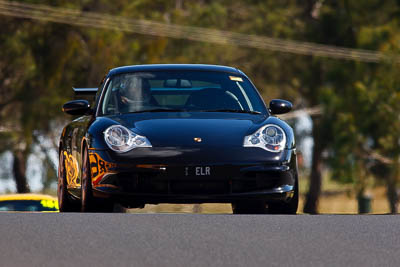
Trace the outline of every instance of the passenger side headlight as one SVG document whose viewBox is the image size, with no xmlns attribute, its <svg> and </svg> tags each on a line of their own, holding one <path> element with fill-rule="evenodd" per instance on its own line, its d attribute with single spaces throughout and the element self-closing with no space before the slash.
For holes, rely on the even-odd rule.
<svg viewBox="0 0 400 267">
<path fill-rule="evenodd" d="M 272 152 L 282 152 L 285 147 L 286 141 L 286 137 L 285 133 L 282 128 L 276 125 L 269 124 L 262 127 L 255 132 L 251 135 L 245 137 L 243 147 L 259 147 L 265 150 Z"/>
<path fill-rule="evenodd" d="M 152 147 L 152 146 L 148 139 L 145 137 L 137 134 L 125 127 L 120 125 L 114 125 L 107 128 L 104 132 L 104 138 L 106 142 L 110 149 L 117 152 L 126 152 L 134 148 L 139 147 Z"/>
</svg>

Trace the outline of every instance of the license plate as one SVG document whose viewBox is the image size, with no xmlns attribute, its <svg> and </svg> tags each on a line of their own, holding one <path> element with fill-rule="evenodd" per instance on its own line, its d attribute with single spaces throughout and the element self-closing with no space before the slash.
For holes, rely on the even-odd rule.
<svg viewBox="0 0 400 267">
<path fill-rule="evenodd" d="M 212 176 L 211 167 L 207 166 L 192 166 L 190 167 L 185 167 L 184 170 L 184 176 Z"/>
</svg>

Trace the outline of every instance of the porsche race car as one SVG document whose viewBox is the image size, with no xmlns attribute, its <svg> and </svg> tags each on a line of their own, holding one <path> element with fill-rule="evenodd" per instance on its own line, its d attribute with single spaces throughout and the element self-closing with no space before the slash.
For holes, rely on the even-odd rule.
<svg viewBox="0 0 400 267">
<path fill-rule="evenodd" d="M 64 127 L 59 144 L 58 199 L 61 212 L 113 212 L 116 203 L 127 208 L 140 208 L 147 204 L 170 203 L 231 203 L 234 214 L 248 213 L 295 214 L 298 206 L 298 177 L 295 142 L 292 128 L 285 122 L 273 115 L 289 112 L 293 106 L 289 101 L 274 99 L 266 106 L 256 88 L 245 74 L 237 68 L 212 65 L 182 64 L 162 64 L 158 65 L 141 65 L 120 67 L 110 70 L 98 88 L 74 88 L 76 94 L 94 94 L 95 98 L 93 104 L 86 100 L 73 100 L 63 105 L 63 112 L 78 117 Z"/>
</svg>

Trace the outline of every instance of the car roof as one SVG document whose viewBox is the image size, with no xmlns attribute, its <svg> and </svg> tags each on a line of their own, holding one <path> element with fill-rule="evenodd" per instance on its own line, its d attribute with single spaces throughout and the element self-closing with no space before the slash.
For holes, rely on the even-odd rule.
<svg viewBox="0 0 400 267">
<path fill-rule="evenodd" d="M 231 67 L 219 65 L 197 64 L 149 64 L 145 65 L 124 66 L 116 68 L 110 70 L 108 76 L 112 76 L 116 74 L 133 72 L 150 71 L 177 71 L 175 70 L 181 71 L 185 70 L 198 71 L 208 71 L 225 72 L 232 73 L 238 75 L 245 75 L 239 69 Z"/>
<path fill-rule="evenodd" d="M 27 193 L 25 194 L 12 194 L 0 195 L 0 201 L 5 201 L 24 200 L 52 200 L 54 201 L 58 199 L 54 197 L 49 195 L 39 194 L 33 194 Z"/>
</svg>

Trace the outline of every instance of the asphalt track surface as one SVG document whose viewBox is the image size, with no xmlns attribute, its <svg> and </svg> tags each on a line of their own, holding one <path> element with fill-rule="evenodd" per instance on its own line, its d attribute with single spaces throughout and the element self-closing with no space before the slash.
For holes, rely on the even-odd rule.
<svg viewBox="0 0 400 267">
<path fill-rule="evenodd" d="M 400 266 L 400 216 L 374 215 L 319 215 L 315 216 L 305 215 L 289 216 L 267 215 L 222 215 L 190 214 L 34 214 L 0 213 L 0 266 L 283 266 Z"/>
</svg>

